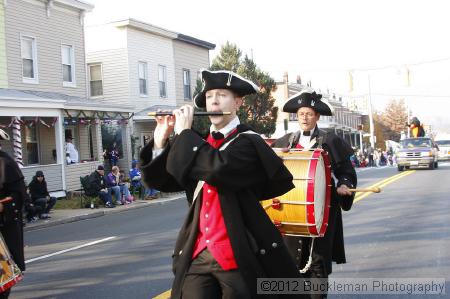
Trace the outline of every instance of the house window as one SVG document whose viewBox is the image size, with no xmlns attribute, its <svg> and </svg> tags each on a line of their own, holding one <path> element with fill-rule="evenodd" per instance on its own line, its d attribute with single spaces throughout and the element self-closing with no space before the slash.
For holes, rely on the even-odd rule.
<svg viewBox="0 0 450 299">
<path fill-rule="evenodd" d="M 37 137 L 37 126 L 35 125 L 30 127 L 29 126 L 25 126 L 25 139 L 27 155 L 27 165 L 38 164 L 39 164 L 39 157 Z"/>
<path fill-rule="evenodd" d="M 166 84 L 166 67 L 162 65 L 159 65 L 158 68 L 158 75 L 159 89 L 160 97 L 167 97 Z"/>
<path fill-rule="evenodd" d="M 62 45 L 61 48 L 62 65 L 63 77 L 63 86 L 74 86 L 75 84 L 75 72 L 74 51 L 73 46 L 69 45 Z"/>
<path fill-rule="evenodd" d="M 89 69 L 90 87 L 90 96 L 93 97 L 98 96 L 102 96 L 103 94 L 102 72 L 102 65 L 100 64 L 97 64 L 93 65 L 89 65 Z"/>
<path fill-rule="evenodd" d="M 140 95 L 148 95 L 147 86 L 147 63 L 145 62 L 139 62 L 138 65 L 139 84 L 139 89 Z"/>
<path fill-rule="evenodd" d="M 38 82 L 37 61 L 36 39 L 31 37 L 21 36 L 21 46 L 22 68 L 23 83 L 32 83 L 37 84 Z"/>
<path fill-rule="evenodd" d="M 190 75 L 190 71 L 186 69 L 184 69 L 183 72 L 183 83 L 184 99 L 187 100 L 191 100 L 191 84 Z"/>
</svg>

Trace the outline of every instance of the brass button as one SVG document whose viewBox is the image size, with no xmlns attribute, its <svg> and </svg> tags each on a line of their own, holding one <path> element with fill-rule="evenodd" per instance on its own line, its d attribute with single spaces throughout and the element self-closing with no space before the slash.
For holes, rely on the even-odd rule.
<svg viewBox="0 0 450 299">
<path fill-rule="evenodd" d="M 275 241 L 273 244 L 272 242 L 272 247 L 275 248 L 279 247 L 278 246 L 278 245 Z"/>
<path fill-rule="evenodd" d="M 261 255 L 265 255 L 266 252 L 265 249 L 261 249 L 260 252 Z"/>
</svg>

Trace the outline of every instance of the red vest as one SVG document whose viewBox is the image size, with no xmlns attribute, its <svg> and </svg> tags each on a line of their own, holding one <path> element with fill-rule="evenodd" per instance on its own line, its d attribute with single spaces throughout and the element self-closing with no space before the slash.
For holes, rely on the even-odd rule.
<svg viewBox="0 0 450 299">
<path fill-rule="evenodd" d="M 225 225 L 222 213 L 217 189 L 205 182 L 203 186 L 203 190 L 202 205 L 200 210 L 198 234 L 193 253 L 192 259 L 195 259 L 198 254 L 203 250 L 207 248 L 218 263 L 224 270 L 228 270 L 237 269 L 237 265 L 234 256 L 228 234 Z M 224 141 L 224 139 L 214 140 L 210 134 L 207 139 L 208 143 L 215 148 L 219 148 Z M 235 130 L 229 134 L 233 134 L 236 130 Z"/>
</svg>

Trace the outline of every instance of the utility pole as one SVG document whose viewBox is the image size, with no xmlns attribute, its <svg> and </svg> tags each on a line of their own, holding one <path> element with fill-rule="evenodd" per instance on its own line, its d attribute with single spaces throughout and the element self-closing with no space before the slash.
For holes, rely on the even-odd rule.
<svg viewBox="0 0 450 299">
<path fill-rule="evenodd" d="M 369 94 L 368 99 L 369 103 L 368 104 L 369 122 L 370 130 L 370 143 L 372 148 L 375 148 L 374 135 L 374 127 L 373 118 L 372 105 L 371 92 L 371 88 L 370 73 L 368 76 L 368 80 Z"/>
</svg>

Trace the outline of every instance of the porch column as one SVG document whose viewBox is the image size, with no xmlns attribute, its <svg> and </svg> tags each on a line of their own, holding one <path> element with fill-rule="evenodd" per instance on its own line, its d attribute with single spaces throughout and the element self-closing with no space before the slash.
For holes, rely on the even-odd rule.
<svg viewBox="0 0 450 299">
<path fill-rule="evenodd" d="M 63 190 L 66 190 L 66 186 L 65 167 L 66 160 L 65 139 L 64 140 L 63 137 L 65 133 L 63 124 L 64 118 L 62 112 L 60 112 L 60 113 L 54 127 L 55 131 L 55 140 L 56 154 L 57 158 L 56 163 L 61 165 L 62 169 L 62 178 Z"/>
<path fill-rule="evenodd" d="M 19 167 L 19 168 L 23 168 L 24 167 L 22 154 L 22 145 L 21 128 L 21 124 L 20 117 L 13 117 L 12 133 L 13 137 L 14 161 L 15 160 Z"/>
<path fill-rule="evenodd" d="M 122 131 L 121 129 L 122 135 L 122 140 L 123 158 L 126 162 L 127 168 L 125 169 L 129 169 L 131 166 L 132 159 L 131 136 L 131 130 L 132 128 L 129 123 L 133 120 L 129 120 L 127 124 L 122 124 Z"/>
</svg>

